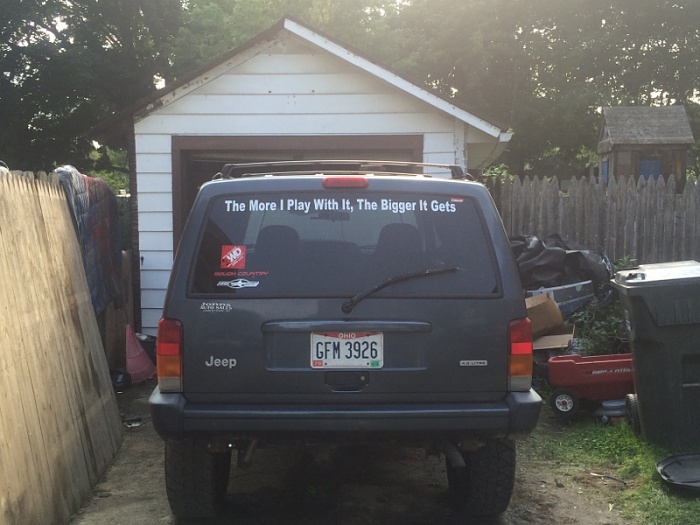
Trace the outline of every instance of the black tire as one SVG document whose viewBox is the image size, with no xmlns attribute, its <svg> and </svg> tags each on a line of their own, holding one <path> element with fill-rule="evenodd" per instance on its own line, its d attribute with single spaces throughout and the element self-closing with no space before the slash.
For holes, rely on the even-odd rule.
<svg viewBox="0 0 700 525">
<path fill-rule="evenodd" d="M 550 397 L 550 405 L 557 415 L 564 419 L 571 419 L 578 413 L 581 403 L 578 395 L 574 390 L 563 388 L 554 389 Z"/>
<path fill-rule="evenodd" d="M 498 515 L 507 509 L 514 488 L 516 455 L 514 441 L 507 439 L 493 439 L 487 441 L 482 447 L 474 451 L 462 453 L 466 466 L 462 468 L 456 468 L 447 463 L 447 471 L 450 496 L 456 508 L 464 515 L 470 517 L 482 517 Z"/>
<path fill-rule="evenodd" d="M 636 394 L 626 394 L 626 412 L 628 420 L 632 429 L 635 434 L 640 435 L 641 433 L 641 423 L 640 423 L 638 406 Z"/>
<path fill-rule="evenodd" d="M 226 494 L 231 462 L 231 452 L 217 453 L 212 453 L 206 443 L 189 440 L 184 441 L 167 441 L 165 445 L 165 476 L 167 497 L 173 514 L 179 518 L 192 519 L 214 517 L 218 509 Z"/>
</svg>

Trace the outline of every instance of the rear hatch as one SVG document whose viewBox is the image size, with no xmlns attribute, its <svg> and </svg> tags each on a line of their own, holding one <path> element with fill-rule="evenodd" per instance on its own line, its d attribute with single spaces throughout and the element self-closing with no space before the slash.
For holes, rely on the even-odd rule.
<svg viewBox="0 0 700 525">
<path fill-rule="evenodd" d="M 194 401 L 279 402 L 307 402 L 488 401 L 502 398 L 508 386 L 508 322 L 526 315 L 501 222 L 484 187 L 468 182 L 427 180 L 422 177 L 338 177 L 306 176 L 213 182 L 203 188 L 185 232 L 175 267 L 165 314 L 183 323 L 183 380 L 185 395 Z"/>
</svg>

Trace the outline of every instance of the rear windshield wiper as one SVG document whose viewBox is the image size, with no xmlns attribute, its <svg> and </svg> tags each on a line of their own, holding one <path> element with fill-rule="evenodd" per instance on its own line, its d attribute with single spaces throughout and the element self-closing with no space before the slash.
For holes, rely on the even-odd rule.
<svg viewBox="0 0 700 525">
<path fill-rule="evenodd" d="M 453 267 L 432 268 L 392 277 L 359 293 L 342 304 L 342 311 L 347 314 L 351 312 L 358 303 L 370 295 L 392 285 L 402 282 L 422 277 L 458 271 L 460 268 L 452 266 Z"/>
</svg>

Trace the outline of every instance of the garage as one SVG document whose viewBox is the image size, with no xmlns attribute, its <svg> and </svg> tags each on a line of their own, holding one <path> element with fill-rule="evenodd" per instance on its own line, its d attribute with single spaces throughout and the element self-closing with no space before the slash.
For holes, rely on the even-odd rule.
<svg viewBox="0 0 700 525">
<path fill-rule="evenodd" d="M 454 164 L 477 172 L 497 159 L 512 136 L 505 127 L 457 105 L 318 31 L 292 18 L 286 18 L 236 49 L 95 127 L 93 139 L 106 144 L 117 138 L 128 145 L 132 202 L 136 324 L 143 333 L 155 335 L 178 238 L 198 187 L 217 173 L 226 162 L 239 161 L 305 160 L 314 158 L 381 159 Z"/>
</svg>

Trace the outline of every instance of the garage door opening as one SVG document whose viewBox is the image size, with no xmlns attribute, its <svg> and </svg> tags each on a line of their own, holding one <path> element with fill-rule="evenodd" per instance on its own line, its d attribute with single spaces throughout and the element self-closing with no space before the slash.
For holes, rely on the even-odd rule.
<svg viewBox="0 0 700 525">
<path fill-rule="evenodd" d="M 364 160 L 388 160 L 414 162 L 423 162 L 423 135 L 389 136 L 364 136 L 330 136 L 266 137 L 206 137 L 172 136 L 173 167 L 173 228 L 174 246 L 177 246 L 184 224 L 200 186 L 211 179 L 228 162 L 260 162 L 294 160 L 337 159 Z"/>
</svg>

